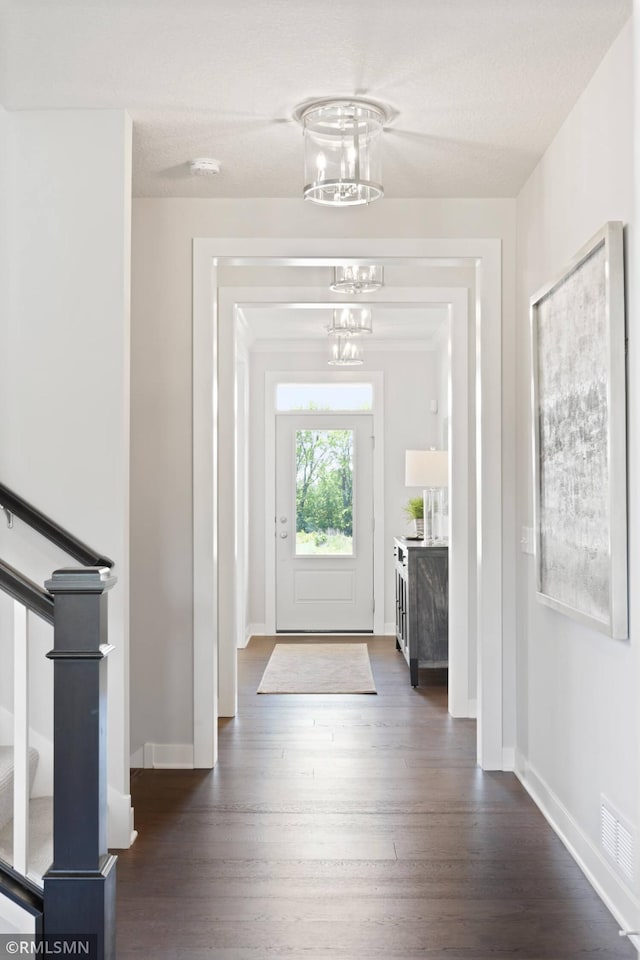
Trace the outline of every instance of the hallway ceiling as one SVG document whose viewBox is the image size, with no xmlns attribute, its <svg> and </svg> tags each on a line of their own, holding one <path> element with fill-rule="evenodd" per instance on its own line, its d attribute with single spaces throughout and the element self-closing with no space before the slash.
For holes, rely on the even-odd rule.
<svg viewBox="0 0 640 960">
<path fill-rule="evenodd" d="M 424 342 L 424 346 L 433 347 L 446 336 L 448 324 L 448 310 L 441 306 L 411 304 L 405 307 L 401 307 L 370 303 L 373 325 L 373 333 L 362 340 L 364 347 L 369 343 L 384 342 L 388 349 L 390 342 Z M 331 309 L 252 306 L 243 305 L 241 309 L 252 341 L 317 341 L 320 346 L 329 346 L 327 327 L 331 318 Z"/>
<path fill-rule="evenodd" d="M 300 197 L 302 184 L 302 135 L 290 116 L 298 103 L 312 97 L 363 95 L 386 103 L 394 113 L 385 138 L 384 183 L 388 198 L 515 196 L 575 102 L 631 10 L 631 0 L 361 0 L 268 0 L 35 0 L 4 0 L 0 5 L 0 100 L 8 109 L 61 108 L 128 108 L 134 121 L 134 195 L 214 198 Z M 215 178 L 191 177 L 186 163 L 197 156 L 213 156 L 221 162 L 222 172 Z"/>
</svg>

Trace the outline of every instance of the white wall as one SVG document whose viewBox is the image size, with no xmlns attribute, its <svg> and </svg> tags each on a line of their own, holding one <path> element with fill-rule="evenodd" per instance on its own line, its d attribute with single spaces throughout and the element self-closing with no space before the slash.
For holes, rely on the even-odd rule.
<svg viewBox="0 0 640 960">
<path fill-rule="evenodd" d="M 438 406 L 437 413 L 438 430 L 435 444 L 438 449 L 448 449 L 449 400 L 449 334 L 445 328 L 437 346 L 438 386 L 438 394 L 436 398 Z"/>
<path fill-rule="evenodd" d="M 131 829 L 128 768 L 129 482 L 129 341 L 131 122 L 122 110 L 13 112 L 5 118 L 11 155 L 6 180 L 10 241 L 0 357 L 0 473 L 5 483 L 86 542 L 116 559 L 117 584 L 109 600 L 112 641 L 116 649 L 109 659 L 109 768 L 112 844 L 128 846 Z M 75 562 L 39 544 L 18 522 L 12 532 L 0 523 L 0 553 L 19 566 L 28 559 L 27 572 L 40 583 L 55 567 Z"/>
<path fill-rule="evenodd" d="M 631 641 L 615 641 L 535 602 L 533 557 L 520 555 L 518 562 L 518 769 L 571 843 L 621 918 L 637 930 L 636 904 L 628 887 L 608 871 L 600 854 L 600 802 L 602 793 L 636 829 L 638 825 L 638 631 L 640 600 L 636 588 L 640 571 L 639 515 L 637 501 L 640 438 L 637 403 L 630 406 L 630 527 Z M 529 387 L 528 298 L 544 283 L 558 274 L 567 262 L 607 220 L 633 221 L 633 175 L 632 145 L 634 124 L 632 86 L 632 37 L 630 25 L 619 36 L 518 198 L 518 523 L 532 526 Z M 637 332 L 637 301 L 629 305 L 630 381 L 635 400 L 640 360 Z"/>
<path fill-rule="evenodd" d="M 384 378 L 384 445 L 385 573 L 384 622 L 395 624 L 395 600 L 393 570 L 393 537 L 412 533 L 402 509 L 410 496 L 418 495 L 420 491 L 410 490 L 404 486 L 405 449 L 429 447 L 438 443 L 439 417 L 430 412 L 430 401 L 439 395 L 439 374 L 437 353 L 433 351 L 411 352 L 373 350 L 368 344 L 365 351 L 365 364 L 357 369 L 364 375 L 368 371 L 382 371 Z M 319 377 L 328 370 L 326 356 L 316 349 L 297 352 L 251 352 L 250 364 L 250 460 L 249 465 L 250 533 L 249 602 L 250 622 L 260 624 L 265 623 L 265 526 L 263 484 L 265 457 L 264 429 L 265 377 L 266 372 L 287 372 L 318 371 Z"/>
<path fill-rule="evenodd" d="M 9 251 L 9 224 L 8 220 L 9 186 L 9 136 L 10 122 L 8 112 L 0 104 L 0 317 L 6 317 L 9 305 L 8 301 Z"/>
<path fill-rule="evenodd" d="M 634 0 L 632 21 L 634 34 L 633 39 L 633 55 L 634 73 L 633 84 L 634 126 L 633 130 L 634 208 L 633 221 L 627 231 L 627 255 L 626 260 L 628 283 L 628 310 L 634 310 L 637 316 L 637 306 L 640 301 L 640 262 L 638 258 L 638 225 L 640 221 L 640 180 L 638 172 L 638 159 L 640 155 L 640 123 L 638 119 L 638 105 L 640 101 L 640 0 Z M 628 421 L 627 434 L 635 438 L 634 444 L 629 453 L 628 481 L 630 490 L 637 490 L 640 479 L 638 440 L 640 433 L 638 414 L 640 407 L 640 378 L 637 373 L 640 366 L 640 340 L 637 335 L 637 318 L 634 327 L 634 335 L 630 338 L 628 346 L 628 372 L 633 374 L 628 383 L 629 396 L 627 408 Z M 638 540 L 637 506 L 632 513 L 636 528 L 629 530 L 629 549 L 633 552 L 634 562 L 633 570 L 637 570 Z M 640 778 L 640 735 L 636 743 L 637 780 Z M 636 799 L 636 822 L 640 824 L 640 785 Z M 640 911 L 636 911 L 634 930 L 640 930 Z M 633 617 L 637 616 L 637 596 L 630 611 Z M 633 941 L 636 949 L 640 950 L 640 936 Z M 631 626 L 635 633 L 635 620 Z M 628 321 L 628 333 L 632 327 Z M 636 675 L 640 672 L 636 664 Z"/>
<path fill-rule="evenodd" d="M 514 307 L 515 248 L 515 202 L 511 200 L 386 200 L 371 207 L 340 211 L 339 224 L 334 211 L 295 200 L 231 200 L 139 199 L 134 201 L 132 268 L 132 587 L 132 751 L 147 743 L 191 743 L 193 738 L 192 625 L 191 313 L 192 267 L 192 241 L 194 237 L 333 237 L 338 229 L 341 236 L 391 238 L 432 237 L 501 238 L 503 242 L 503 269 L 504 353 L 508 375 L 503 396 L 505 460 L 504 480 L 513 492 L 512 461 L 514 423 L 512 322 Z M 506 551 L 505 580 L 509 589 L 515 540 L 513 504 L 505 499 L 503 538 Z M 505 698 L 505 742 L 514 744 L 514 704 L 509 692 Z M 513 642 L 514 611 L 507 611 L 504 630 L 507 647 Z M 507 648 L 505 690 L 510 691 L 513 653 Z"/>
</svg>

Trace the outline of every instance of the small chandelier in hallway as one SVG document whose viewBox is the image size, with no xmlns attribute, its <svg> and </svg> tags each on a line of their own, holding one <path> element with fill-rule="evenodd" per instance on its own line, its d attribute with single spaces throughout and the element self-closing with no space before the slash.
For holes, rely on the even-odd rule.
<svg viewBox="0 0 640 960">
<path fill-rule="evenodd" d="M 350 366 L 361 365 L 363 362 L 362 350 L 359 344 L 347 337 L 341 337 L 336 340 L 332 346 L 332 354 L 328 362 L 330 366 Z"/>
<path fill-rule="evenodd" d="M 384 283 L 383 267 L 378 265 L 350 265 L 348 266 L 338 266 L 334 268 L 334 280 L 330 287 L 331 291 L 349 294 L 362 294 L 374 292 L 380 289 Z"/>
<path fill-rule="evenodd" d="M 325 99 L 300 105 L 293 115 L 303 126 L 305 175 L 304 198 L 323 205 L 340 206 L 367 204 L 383 196 L 381 151 L 383 126 L 388 118 L 384 108 L 370 101 L 355 98 L 351 99 Z"/>
<path fill-rule="evenodd" d="M 350 337 L 363 335 L 372 333 L 372 319 L 371 310 L 365 307 L 349 307 L 334 309 L 332 320 L 328 328 L 328 332 L 330 336 L 341 337 Z"/>
</svg>

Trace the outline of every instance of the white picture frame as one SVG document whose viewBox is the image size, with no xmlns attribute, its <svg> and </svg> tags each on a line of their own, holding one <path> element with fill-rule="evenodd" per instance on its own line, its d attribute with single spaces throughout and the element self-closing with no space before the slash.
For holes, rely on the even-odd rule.
<svg viewBox="0 0 640 960">
<path fill-rule="evenodd" d="M 536 292 L 530 301 L 534 522 L 536 593 L 537 600 L 618 640 L 628 638 L 626 396 L 626 361 L 623 238 L 623 223 L 611 220 L 580 250 L 559 276 Z"/>
</svg>

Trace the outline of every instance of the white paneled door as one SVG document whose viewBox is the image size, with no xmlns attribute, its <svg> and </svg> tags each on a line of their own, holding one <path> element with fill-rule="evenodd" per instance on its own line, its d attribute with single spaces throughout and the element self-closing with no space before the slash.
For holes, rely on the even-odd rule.
<svg viewBox="0 0 640 960">
<path fill-rule="evenodd" d="M 276 421 L 276 505 L 274 527 L 276 558 L 276 630 L 288 632 L 371 632 L 373 628 L 374 597 L 373 592 L 373 419 L 370 414 L 277 414 Z"/>
</svg>

